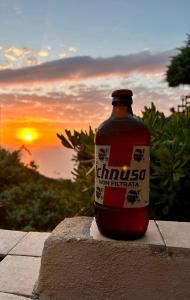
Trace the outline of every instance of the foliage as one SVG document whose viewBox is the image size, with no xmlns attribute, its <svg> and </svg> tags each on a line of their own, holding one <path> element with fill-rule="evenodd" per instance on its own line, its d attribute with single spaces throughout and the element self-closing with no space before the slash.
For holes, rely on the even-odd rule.
<svg viewBox="0 0 190 300">
<path fill-rule="evenodd" d="M 190 35 L 189 33 L 188 38 L 188 39 L 185 46 L 179 49 L 179 53 L 176 56 L 172 57 L 170 64 L 168 67 L 166 74 L 166 79 L 170 87 L 175 87 L 180 85 L 181 84 L 190 84 Z"/>
<path fill-rule="evenodd" d="M 190 210 L 189 199 L 190 183 L 189 179 L 190 175 L 190 142 L 189 138 L 190 126 L 190 119 L 185 115 L 181 113 L 174 113 L 169 118 L 165 118 L 163 114 L 158 112 L 153 104 L 151 108 L 145 107 L 143 114 L 143 120 L 151 132 L 151 166 L 150 189 L 150 200 L 151 216 L 158 219 L 167 220 L 190 221 Z"/>
<path fill-rule="evenodd" d="M 74 190 L 74 183 L 69 180 L 57 180 L 48 178 L 39 174 L 36 169 L 37 167 L 33 161 L 30 165 L 30 168 L 26 166 L 20 161 L 21 151 L 10 152 L 4 149 L 0 149 L 0 183 L 1 181 L 0 190 L 0 227 L 8 229 L 37 230 L 49 230 L 54 228 L 64 217 L 72 215 L 74 209 L 65 196 L 65 191 Z"/>
<path fill-rule="evenodd" d="M 151 218 L 167 220 L 190 221 L 190 210 L 189 199 L 190 183 L 189 179 L 190 175 L 190 142 L 189 138 L 190 126 L 190 120 L 186 114 L 174 113 L 167 119 L 162 112 L 157 111 L 153 103 L 150 108 L 145 107 L 143 113 L 142 119 L 147 126 L 151 136 L 151 150 L 150 154 L 151 158 L 150 181 L 150 212 Z M 92 172 L 93 168 L 93 146 L 94 134 L 90 128 L 89 133 L 85 132 L 76 132 L 72 135 L 70 131 L 66 131 L 66 136 L 59 135 L 63 145 L 67 148 L 69 142 L 71 148 L 75 150 L 77 154 L 75 159 L 79 164 L 76 170 L 76 183 L 78 187 L 76 196 L 81 202 L 84 198 L 84 206 L 79 213 L 85 214 L 93 211 L 92 208 L 92 201 L 94 197 L 93 191 L 94 189 L 94 176 Z"/>
<path fill-rule="evenodd" d="M 75 151 L 74 161 L 76 162 L 76 168 L 74 168 L 73 173 L 75 180 L 75 191 L 70 194 L 70 200 L 76 202 L 77 212 L 78 215 L 93 215 L 94 187 L 94 132 L 90 126 L 89 132 L 81 130 L 81 132 L 74 130 L 73 135 L 70 130 L 65 130 L 66 136 L 57 134 L 62 143 L 62 145 Z"/>
</svg>

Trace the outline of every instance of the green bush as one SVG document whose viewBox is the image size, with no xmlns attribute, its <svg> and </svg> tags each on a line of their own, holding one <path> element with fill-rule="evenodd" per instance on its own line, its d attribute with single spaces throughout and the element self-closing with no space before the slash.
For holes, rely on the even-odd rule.
<svg viewBox="0 0 190 300">
<path fill-rule="evenodd" d="M 157 111 L 153 103 L 150 108 L 145 107 L 142 113 L 142 119 L 148 128 L 151 136 L 150 159 L 151 159 L 150 178 L 150 217 L 162 220 L 167 220 L 190 221 L 190 202 L 189 198 L 190 186 L 190 124 L 190 119 L 187 115 L 180 113 L 173 113 L 170 117 L 166 118 L 163 113 Z M 58 135 L 65 147 L 73 148 L 76 152 L 75 160 L 79 163 L 76 171 L 77 199 L 85 205 L 79 213 L 92 214 L 93 210 L 94 188 L 94 174 L 92 173 L 94 160 L 94 148 L 93 144 L 94 138 L 94 134 L 90 128 L 89 133 L 83 131 L 80 133 L 75 131 L 73 135 L 67 129 L 66 136 Z"/>
<path fill-rule="evenodd" d="M 94 133 L 90 126 L 89 132 L 81 130 L 80 132 L 76 131 L 72 134 L 70 130 L 65 130 L 65 136 L 63 135 L 57 134 L 63 145 L 68 148 L 73 149 L 75 152 L 74 158 L 73 158 L 76 163 L 76 168 L 73 170 L 75 189 L 74 191 L 70 191 L 69 198 L 69 202 L 75 202 L 75 215 L 93 215 L 94 190 Z"/>
<path fill-rule="evenodd" d="M 190 184 L 189 180 L 190 176 L 190 119 L 187 115 L 180 113 L 174 113 L 169 118 L 165 118 L 163 114 L 158 112 L 153 104 L 150 108 L 145 107 L 143 114 L 143 120 L 149 129 L 151 134 L 151 150 L 150 154 L 151 162 L 150 193 L 150 200 L 151 216 L 158 219 L 167 220 L 190 221 L 190 204 L 189 200 Z"/>
<path fill-rule="evenodd" d="M 32 163 L 33 169 L 30 168 L 24 165 L 20 160 L 21 151 L 15 151 L 11 153 L 4 149 L 0 149 L 0 183 L 1 181 L 0 190 L 0 227 L 6 229 L 31 230 L 36 230 L 41 231 L 53 229 L 64 217 L 71 216 L 75 210 L 74 204 L 76 203 L 68 201 L 67 193 L 71 190 L 74 191 L 75 187 L 74 183 L 69 180 L 61 180 L 51 179 L 44 176 L 40 175 L 36 169 L 36 165 Z"/>
</svg>

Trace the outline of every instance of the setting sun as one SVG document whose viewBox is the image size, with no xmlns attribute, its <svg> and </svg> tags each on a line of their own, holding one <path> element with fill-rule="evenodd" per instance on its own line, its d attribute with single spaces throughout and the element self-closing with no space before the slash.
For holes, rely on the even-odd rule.
<svg viewBox="0 0 190 300">
<path fill-rule="evenodd" d="M 34 128 L 22 128 L 21 130 L 20 128 L 17 134 L 17 137 L 21 140 L 22 140 L 26 142 L 32 142 L 39 138 L 39 134 L 37 130 Z"/>
</svg>

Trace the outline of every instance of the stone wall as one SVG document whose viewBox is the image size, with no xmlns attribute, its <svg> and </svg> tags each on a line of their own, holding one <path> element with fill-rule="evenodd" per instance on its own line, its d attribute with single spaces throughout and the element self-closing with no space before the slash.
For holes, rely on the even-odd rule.
<svg viewBox="0 0 190 300">
<path fill-rule="evenodd" d="M 150 221 L 147 233 L 144 237 L 135 241 L 118 241 L 106 238 L 100 234 L 93 219 L 86 217 L 75 217 L 77 218 L 66 219 L 56 227 L 45 243 L 42 258 L 39 279 L 35 291 L 41 300 L 107 300 L 105 299 L 113 300 L 140 300 L 168 300 L 186 300 L 190 299 L 190 223 L 169 222 L 159 221 Z"/>
</svg>

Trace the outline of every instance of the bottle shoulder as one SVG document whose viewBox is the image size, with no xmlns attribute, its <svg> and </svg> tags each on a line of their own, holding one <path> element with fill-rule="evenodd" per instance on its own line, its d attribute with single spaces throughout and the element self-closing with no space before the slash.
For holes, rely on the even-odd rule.
<svg viewBox="0 0 190 300">
<path fill-rule="evenodd" d="M 115 118 L 111 118 L 111 117 L 100 124 L 96 131 L 95 142 L 98 143 L 102 144 L 102 141 L 107 142 L 111 140 L 118 140 L 116 141 L 122 140 L 123 143 L 126 139 L 128 140 L 130 136 L 131 138 L 129 139 L 138 141 L 137 140 L 141 143 L 141 141 L 146 141 L 146 143 L 149 143 L 150 137 L 148 129 L 144 123 L 139 119 L 135 117 L 131 116 L 128 116 L 130 117 L 119 119 Z"/>
<path fill-rule="evenodd" d="M 97 129 L 97 132 L 101 132 L 105 131 L 105 132 L 109 129 L 115 130 L 118 131 L 118 130 L 121 131 L 126 129 L 130 130 L 134 130 L 135 128 L 140 129 L 140 128 L 143 130 L 148 131 L 148 129 L 144 123 L 139 118 L 129 115 L 128 117 L 124 118 L 113 118 L 111 117 L 106 120 L 99 125 Z"/>
</svg>

